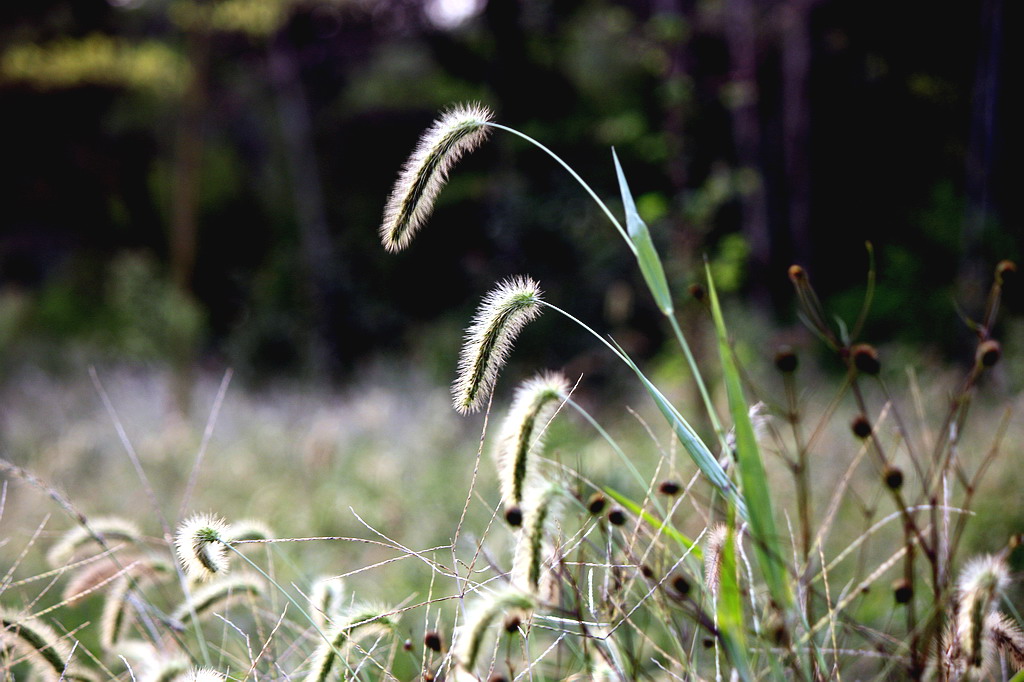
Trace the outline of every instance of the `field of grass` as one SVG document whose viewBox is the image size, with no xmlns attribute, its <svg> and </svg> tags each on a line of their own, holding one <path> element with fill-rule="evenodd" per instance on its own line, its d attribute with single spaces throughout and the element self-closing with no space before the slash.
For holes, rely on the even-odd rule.
<svg viewBox="0 0 1024 682">
<path fill-rule="evenodd" d="M 0 546 L 7 568 L 0 590 L 0 660 L 9 680 L 32 672 L 44 679 L 193 680 L 295 679 L 632 680 L 1024 679 L 1024 642 L 1015 577 L 1024 523 L 1018 450 L 1024 439 L 1016 361 L 994 337 L 1003 279 L 1016 271 L 1008 260 L 996 265 L 986 310 L 975 312 L 976 348 L 952 367 L 930 362 L 916 349 L 877 348 L 860 340 L 863 319 L 839 323 L 822 307 L 803 267 L 790 268 L 803 319 L 825 352 L 768 349 L 753 313 L 722 308 L 711 275 L 696 292 L 701 324 L 682 330 L 661 263 L 616 159 L 626 226 L 584 183 L 634 254 L 641 274 L 674 337 L 663 359 L 638 364 L 610 338 L 558 308 L 528 276 L 502 281 L 483 297 L 446 385 L 408 359 L 367 368 L 343 390 L 314 389 L 299 383 L 253 390 L 231 384 L 231 373 L 199 375 L 193 386 L 191 417 L 178 412 L 180 378 L 156 368 L 101 366 L 70 379 L 23 367 L 10 373 L 2 388 Z M 450 110 L 428 131 L 389 200 L 380 237 L 390 251 L 404 249 L 426 218 L 451 164 L 497 128 L 486 109 L 473 107 Z M 519 332 L 541 313 L 592 331 L 595 347 L 629 379 L 591 386 L 587 378 L 505 364 Z"/>
</svg>

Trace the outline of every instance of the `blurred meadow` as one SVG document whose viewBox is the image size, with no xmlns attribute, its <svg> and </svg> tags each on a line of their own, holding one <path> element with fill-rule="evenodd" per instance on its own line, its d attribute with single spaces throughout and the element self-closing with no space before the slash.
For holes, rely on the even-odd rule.
<svg viewBox="0 0 1024 682">
<path fill-rule="evenodd" d="M 823 0 L 7 0 L 0 8 L 0 589 L 2 679 L 559 679 L 1023 679 L 1024 634 L 1019 640 L 1024 421 L 1024 300 L 1016 270 L 1024 245 L 1016 186 L 1020 104 L 1006 93 L 1020 75 L 1020 5 L 999 0 L 936 6 Z M 430 123 L 459 103 L 479 103 L 565 160 L 630 228 L 625 245 L 588 194 L 543 151 L 499 129 L 453 169 L 414 245 L 394 255 L 381 246 L 381 218 L 399 170 Z M 524 329 L 480 414 L 458 415 L 451 396 L 465 330 L 494 283 L 518 274 L 536 278 L 546 300 L 615 342 L 614 350 L 552 309 Z M 560 370 L 571 388 L 540 429 L 528 480 L 550 478 L 562 498 L 559 522 L 530 526 L 547 502 L 507 497 L 500 451 L 516 385 L 544 370 Z M 252 593 L 204 618 L 174 534 L 195 511 L 267 524 L 249 539 L 217 535 Z M 503 585 L 522 588 L 522 561 L 549 577 L 525 587 L 478 659 L 464 650 L 481 599 L 497 610 Z M 980 601 L 958 576 L 973 556 L 993 556 L 992 595 Z M 341 577 L 344 612 L 317 607 L 314 584 L 323 576 Z M 958 620 L 973 608 L 982 614 L 989 644 L 976 658 Z M 641 224 L 675 306 L 667 312 L 633 229 Z M 66 585 L 85 567 L 126 562 L 77 597 Z M 79 527 L 93 534 L 56 564 L 51 549 Z M 24 649 L 34 626 L 55 628 L 60 644 Z M 100 527 L 112 516 L 134 522 L 138 532 L 109 535 Z M 163 583 L 133 567 L 159 558 Z M 354 637 L 361 608 L 379 631 Z M 536 530 L 536 566 L 522 544 Z M 621 190 L 612 147 L 633 193 Z"/>
</svg>

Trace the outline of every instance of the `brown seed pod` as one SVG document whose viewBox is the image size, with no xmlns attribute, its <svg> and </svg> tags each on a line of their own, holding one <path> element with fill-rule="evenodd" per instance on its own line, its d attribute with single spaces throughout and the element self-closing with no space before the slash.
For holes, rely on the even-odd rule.
<svg viewBox="0 0 1024 682">
<path fill-rule="evenodd" d="M 867 418 L 863 415 L 858 415 L 851 424 L 851 429 L 856 437 L 863 439 L 867 438 L 871 435 L 872 429 L 871 425 Z"/>
<path fill-rule="evenodd" d="M 979 344 L 977 348 L 976 355 L 976 362 L 980 365 L 987 368 L 993 367 L 999 360 L 1001 356 L 1001 346 L 997 340 L 989 339 Z"/>
<path fill-rule="evenodd" d="M 869 344 L 857 344 L 851 350 L 854 365 L 858 371 L 864 374 L 874 376 L 880 372 L 880 363 L 877 350 Z"/>
<path fill-rule="evenodd" d="M 893 582 L 893 590 L 894 600 L 899 604 L 908 604 L 913 597 L 913 586 L 905 579 L 901 579 Z"/>
<path fill-rule="evenodd" d="M 795 352 L 789 346 L 782 346 L 777 352 L 774 359 L 774 363 L 777 370 L 785 374 L 793 373 L 798 368 L 798 358 Z"/>
<path fill-rule="evenodd" d="M 436 652 L 440 652 L 442 649 L 442 640 L 440 634 L 436 631 L 431 630 L 424 634 L 424 645 L 429 649 Z"/>
<path fill-rule="evenodd" d="M 518 506 L 511 506 L 505 510 L 505 517 L 506 521 L 510 526 L 517 527 L 521 526 L 523 521 L 523 514 L 521 508 Z"/>
<path fill-rule="evenodd" d="M 887 487 L 893 490 L 898 490 L 902 487 L 904 480 L 904 475 L 901 469 L 888 464 L 883 472 L 883 479 Z"/>
<path fill-rule="evenodd" d="M 673 496 L 679 493 L 681 489 L 680 485 L 677 481 L 671 480 L 665 480 L 660 483 L 659 488 L 659 492 L 665 495 Z"/>
<path fill-rule="evenodd" d="M 588 511 L 593 515 L 600 515 L 604 510 L 607 503 L 607 499 L 603 493 L 599 492 L 595 492 L 589 497 L 587 505 Z"/>
</svg>

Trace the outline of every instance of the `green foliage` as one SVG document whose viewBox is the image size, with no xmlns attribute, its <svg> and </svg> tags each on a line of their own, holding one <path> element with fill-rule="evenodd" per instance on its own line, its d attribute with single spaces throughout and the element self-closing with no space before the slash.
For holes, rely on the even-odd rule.
<svg viewBox="0 0 1024 682">
<path fill-rule="evenodd" d="M 179 96 L 185 85 L 189 71 L 184 59 L 172 47 L 161 41 L 142 41 L 133 43 L 119 38 L 98 34 L 93 34 L 79 39 L 66 37 L 48 44 L 14 44 L 0 54 L 0 81 L 25 82 L 43 90 L 94 85 L 121 87 L 143 91 L 160 98 L 173 98 Z"/>
</svg>

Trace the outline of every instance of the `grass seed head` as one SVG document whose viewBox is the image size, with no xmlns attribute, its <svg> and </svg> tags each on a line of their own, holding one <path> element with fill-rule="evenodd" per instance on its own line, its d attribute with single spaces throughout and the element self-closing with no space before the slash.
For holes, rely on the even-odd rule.
<svg viewBox="0 0 1024 682">
<path fill-rule="evenodd" d="M 525 324 L 536 318 L 540 314 L 541 293 L 536 282 L 527 277 L 516 277 L 502 282 L 484 298 L 471 325 L 467 331 L 458 366 L 457 376 L 452 388 L 454 408 L 462 414 L 475 412 L 485 404 L 516 337 Z"/>
<path fill-rule="evenodd" d="M 47 561 L 53 567 L 60 567 L 65 565 L 75 557 L 83 547 L 97 541 L 97 536 L 103 539 L 108 545 L 121 542 L 137 542 L 142 537 L 137 525 L 128 520 L 117 517 L 102 517 L 89 520 L 88 527 L 80 525 L 66 532 L 57 543 L 53 545 L 47 554 Z"/>
<path fill-rule="evenodd" d="M 999 598 L 1009 584 L 1008 570 L 1004 560 L 996 556 L 984 556 L 972 560 L 962 571 L 957 584 L 957 603 L 956 636 L 965 656 L 968 666 L 976 668 L 981 667 L 984 661 L 985 625 L 990 614 L 994 613 Z"/>
<path fill-rule="evenodd" d="M 226 547 L 223 545 L 228 529 L 228 524 L 222 518 L 209 514 L 195 514 L 180 525 L 175 541 L 175 546 L 177 554 L 187 577 L 194 580 L 209 580 L 216 576 L 226 573 L 229 567 Z"/>
<path fill-rule="evenodd" d="M 489 130 L 486 124 L 492 120 L 492 113 L 480 104 L 461 104 L 443 113 L 421 137 L 414 151 L 404 165 L 386 204 L 379 232 L 384 247 L 391 252 L 397 252 L 408 246 L 416 232 L 430 216 L 437 196 L 447 180 L 450 169 L 463 155 L 473 150 L 485 140 Z"/>
<path fill-rule="evenodd" d="M 33 671 L 45 680 L 65 679 L 65 674 L 70 662 L 71 648 L 65 640 L 61 638 L 54 629 L 37 618 L 18 615 L 14 612 L 0 608 L 0 649 L 9 647 L 27 658 Z"/>
<path fill-rule="evenodd" d="M 523 382 L 517 387 L 511 408 L 502 425 L 495 454 L 503 500 L 506 504 L 521 505 L 526 488 L 535 483 L 538 470 L 533 454 L 542 451 L 544 445 L 543 437 L 546 427 L 569 390 L 569 382 L 560 372 L 546 372 Z"/>
</svg>

